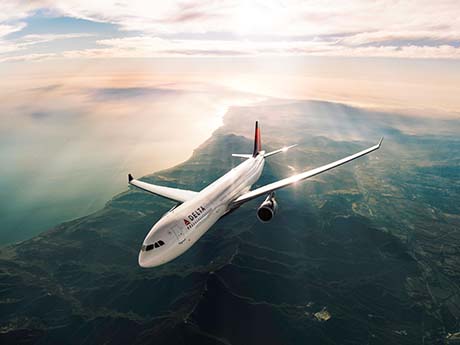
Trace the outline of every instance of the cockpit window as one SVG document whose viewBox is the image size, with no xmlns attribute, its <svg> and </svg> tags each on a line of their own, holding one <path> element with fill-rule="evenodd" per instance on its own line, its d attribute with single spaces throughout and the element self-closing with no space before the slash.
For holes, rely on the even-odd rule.
<svg viewBox="0 0 460 345">
<path fill-rule="evenodd" d="M 149 251 L 155 248 L 159 248 L 159 247 L 164 245 L 165 243 L 164 241 L 160 240 L 153 244 L 145 245 L 142 246 L 141 250 L 144 251 Z"/>
</svg>

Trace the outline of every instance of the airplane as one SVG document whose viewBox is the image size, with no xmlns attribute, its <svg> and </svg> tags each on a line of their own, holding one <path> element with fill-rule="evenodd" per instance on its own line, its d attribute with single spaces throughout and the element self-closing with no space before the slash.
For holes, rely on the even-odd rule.
<svg viewBox="0 0 460 345">
<path fill-rule="evenodd" d="M 155 267 L 171 261 L 185 252 L 205 234 L 220 218 L 239 207 L 243 204 L 260 196 L 267 196 L 256 211 L 257 218 L 264 223 L 271 221 L 277 212 L 278 206 L 274 193 L 278 189 L 283 188 L 317 175 L 368 154 L 380 148 L 383 138 L 376 145 L 344 158 L 317 168 L 288 177 L 252 190 L 252 186 L 261 176 L 266 158 L 288 150 L 296 145 L 289 146 L 267 153 L 262 151 L 260 129 L 256 120 L 255 127 L 253 154 L 231 154 L 235 157 L 243 158 L 246 160 L 199 192 L 151 184 L 135 179 L 128 173 L 128 184 L 178 203 L 164 215 L 150 230 L 144 240 L 139 253 L 138 260 L 139 265 L 144 268 Z"/>
</svg>

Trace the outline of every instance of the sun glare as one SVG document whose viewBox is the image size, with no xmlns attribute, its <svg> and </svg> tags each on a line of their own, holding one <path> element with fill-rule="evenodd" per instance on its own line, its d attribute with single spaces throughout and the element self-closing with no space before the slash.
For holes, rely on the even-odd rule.
<svg viewBox="0 0 460 345">
<path fill-rule="evenodd" d="M 274 13 L 269 6 L 261 3 L 248 1 L 249 2 L 242 2 L 238 8 L 235 17 L 235 32 L 241 35 L 261 35 L 266 32 L 270 32 L 274 25 L 276 25 L 277 19 Z"/>
</svg>

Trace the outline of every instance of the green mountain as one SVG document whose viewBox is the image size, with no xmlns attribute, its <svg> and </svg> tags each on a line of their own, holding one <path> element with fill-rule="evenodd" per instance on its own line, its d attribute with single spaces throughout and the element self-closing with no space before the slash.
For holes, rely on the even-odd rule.
<svg viewBox="0 0 460 345">
<path fill-rule="evenodd" d="M 370 113 L 340 105 L 322 102 L 298 102 L 247 108 L 232 108 L 224 119 L 224 124 L 181 165 L 146 177 L 146 181 L 199 190 L 240 162 L 230 154 L 250 152 L 253 120 L 260 119 L 262 126 L 262 140 L 267 150 L 291 143 L 301 144 L 287 154 L 270 160 L 258 185 L 328 162 L 366 147 L 384 134 L 386 138 L 382 149 L 371 156 L 277 193 L 281 209 L 271 223 L 260 224 L 254 212 L 261 200 L 254 200 L 223 219 L 185 254 L 167 265 L 147 270 L 137 267 L 137 255 L 143 239 L 150 228 L 173 203 L 137 190 L 129 190 L 113 198 L 98 212 L 60 225 L 32 239 L 2 249 L 0 255 L 0 344 L 349 344 L 444 344 L 449 333 L 459 332 L 460 305 L 459 204 L 460 141 L 452 132 L 459 128 L 458 122 L 439 122 L 407 118 L 389 114 Z"/>
</svg>

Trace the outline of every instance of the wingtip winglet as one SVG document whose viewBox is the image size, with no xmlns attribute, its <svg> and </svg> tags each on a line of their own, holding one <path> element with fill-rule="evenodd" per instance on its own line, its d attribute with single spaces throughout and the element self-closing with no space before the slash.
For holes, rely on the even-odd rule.
<svg viewBox="0 0 460 345">
<path fill-rule="evenodd" d="M 130 182 L 134 179 L 132 175 L 130 174 L 128 174 L 128 182 Z"/>
<path fill-rule="evenodd" d="M 378 146 L 378 147 L 379 149 L 384 139 L 383 135 L 379 141 Z"/>
</svg>

